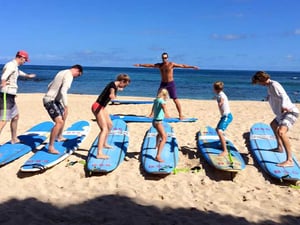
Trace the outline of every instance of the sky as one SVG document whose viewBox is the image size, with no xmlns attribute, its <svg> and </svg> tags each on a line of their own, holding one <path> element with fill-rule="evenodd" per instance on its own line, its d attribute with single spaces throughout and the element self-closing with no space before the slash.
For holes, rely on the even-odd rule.
<svg viewBox="0 0 300 225">
<path fill-rule="evenodd" d="M 156 63 L 161 61 L 161 54 L 166 51 L 169 55 L 169 61 L 185 64 L 198 66 L 202 69 L 278 70 L 285 71 L 300 71 L 300 0 L 158 0 L 74 0 L 53 0 L 49 1 L 37 0 L 24 0 L 20 1 L 0 0 L 0 41 L 0 64 L 4 64 L 13 58 L 18 50 L 25 50 L 29 53 L 31 65 L 62 65 L 66 66 L 79 63 L 85 66 L 114 67 L 131 67 L 136 63 Z"/>
</svg>

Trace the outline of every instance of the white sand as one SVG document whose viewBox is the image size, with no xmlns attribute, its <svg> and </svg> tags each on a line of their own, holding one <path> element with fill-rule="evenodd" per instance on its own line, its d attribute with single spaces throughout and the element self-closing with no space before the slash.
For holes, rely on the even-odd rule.
<svg viewBox="0 0 300 225">
<path fill-rule="evenodd" d="M 190 117 L 198 117 L 198 121 L 194 123 L 172 123 L 180 149 L 178 169 L 195 167 L 200 165 L 201 169 L 199 173 L 182 172 L 164 177 L 146 175 L 141 168 L 139 158 L 140 150 L 144 135 L 150 124 L 146 123 L 129 123 L 130 140 L 128 152 L 125 161 L 114 171 L 106 175 L 98 175 L 90 177 L 85 177 L 84 166 L 80 163 L 67 167 L 65 161 L 41 174 L 30 174 L 26 176 L 18 173 L 19 168 L 33 153 L 28 154 L 13 162 L 0 168 L 0 224 L 179 224 L 269 224 L 300 224 L 300 190 L 292 188 L 287 184 L 274 181 L 260 170 L 249 153 L 245 138 L 254 122 L 263 122 L 268 123 L 274 118 L 267 102 L 243 101 L 231 101 L 230 105 L 234 118 L 226 133 L 246 159 L 246 169 L 238 173 L 232 180 L 231 174 L 215 170 L 209 166 L 198 153 L 196 147 L 195 135 L 200 128 L 208 125 L 215 126 L 219 119 L 216 101 L 192 100 L 181 100 L 185 116 Z M 80 119 L 85 119 L 91 122 L 92 126 L 91 132 L 78 151 L 69 157 L 69 161 L 84 160 L 88 154 L 88 150 L 99 131 L 90 108 L 97 96 L 77 95 L 69 95 L 69 115 L 66 126 Z M 20 134 L 35 124 L 50 119 L 42 105 L 42 94 L 20 94 L 17 98 L 20 115 L 18 133 Z M 109 112 L 148 115 L 151 109 L 151 105 L 119 105 L 108 107 Z M 300 122 L 298 121 L 289 133 L 295 156 L 300 162 Z M 0 139 L 0 145 L 10 138 L 9 124 L 2 131 Z M 168 101 L 168 108 L 172 116 L 177 116 L 177 112 L 172 101 Z M 141 100 L 146 98 L 121 97 L 120 99 L 136 99 Z"/>
</svg>

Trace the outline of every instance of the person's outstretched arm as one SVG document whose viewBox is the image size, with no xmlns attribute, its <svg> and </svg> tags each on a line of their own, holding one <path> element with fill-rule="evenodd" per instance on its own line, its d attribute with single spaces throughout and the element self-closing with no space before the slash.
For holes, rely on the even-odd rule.
<svg viewBox="0 0 300 225">
<path fill-rule="evenodd" d="M 145 67 L 154 68 L 159 67 L 159 64 L 134 64 L 134 66 L 139 67 Z"/>
<path fill-rule="evenodd" d="M 180 68 L 191 68 L 197 70 L 200 68 L 196 66 L 193 66 L 185 64 L 179 64 L 173 63 L 173 67 Z"/>
</svg>

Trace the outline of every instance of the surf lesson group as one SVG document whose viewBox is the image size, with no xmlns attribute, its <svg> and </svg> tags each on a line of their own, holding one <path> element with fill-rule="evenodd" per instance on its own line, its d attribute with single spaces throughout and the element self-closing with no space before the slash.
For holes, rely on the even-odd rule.
<svg viewBox="0 0 300 225">
<path fill-rule="evenodd" d="M 262 71 L 258 71 L 252 78 L 252 83 L 266 86 L 268 91 L 268 100 L 273 111 L 276 117 L 270 124 L 277 138 L 277 151 L 286 151 L 286 159 L 276 165 L 280 167 L 293 167 L 293 163 L 291 147 L 287 133 L 296 121 L 299 115 L 299 110 L 292 102 L 282 86 L 278 82 L 271 80 L 270 75 Z M 161 54 L 162 62 L 154 64 L 133 64 L 137 67 L 145 67 L 158 68 L 161 76 L 161 82 L 149 117 L 153 117 L 152 122 L 158 133 L 156 144 L 157 153 L 155 157 L 155 161 L 162 162 L 165 160 L 160 155 L 166 141 L 166 135 L 162 123 L 164 119 L 170 116 L 166 107 L 166 100 L 170 97 L 174 102 L 179 115 L 179 120 L 184 120 L 185 118 L 177 95 L 173 73 L 175 68 L 185 68 L 200 69 L 196 66 L 192 66 L 184 64 L 179 64 L 168 61 L 168 54 L 165 52 Z M 63 134 L 64 126 L 68 113 L 68 107 L 67 94 L 68 90 L 71 86 L 73 79 L 82 75 L 83 69 L 81 65 L 77 64 L 68 69 L 59 71 L 52 81 L 48 86 L 48 90 L 43 99 L 44 106 L 54 124 L 50 134 L 48 153 L 55 154 L 59 153 L 54 146 L 54 141 L 65 141 Z M 0 115 L 2 119 L 0 122 L 0 133 L 8 121 L 10 121 L 11 135 L 11 144 L 15 144 L 20 142 L 17 136 L 17 127 L 19 114 L 15 99 L 18 87 L 17 80 L 19 76 L 23 76 L 27 78 L 34 78 L 36 74 L 27 74 L 17 68 L 30 60 L 27 51 L 21 50 L 16 53 L 15 58 L 4 65 L 1 78 L 0 102 Z M 92 106 L 92 111 L 100 128 L 96 158 L 103 159 L 108 159 L 107 155 L 103 154 L 102 149 L 111 147 L 106 142 L 109 133 L 112 127 L 112 122 L 105 106 L 112 100 L 116 98 L 117 92 L 123 90 L 130 82 L 130 77 L 126 74 L 121 74 L 117 76 L 116 80 L 111 82 L 105 87 Z M 213 89 L 216 94 L 216 98 L 221 117 L 216 129 L 221 145 L 222 151 L 219 156 L 226 156 L 228 153 L 224 133 L 233 118 L 230 109 L 228 99 L 223 90 L 225 84 L 221 81 L 216 81 L 213 85 Z"/>
</svg>

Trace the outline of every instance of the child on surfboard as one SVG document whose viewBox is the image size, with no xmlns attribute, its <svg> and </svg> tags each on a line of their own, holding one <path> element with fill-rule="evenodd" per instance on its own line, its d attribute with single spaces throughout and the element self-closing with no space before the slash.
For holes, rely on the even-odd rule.
<svg viewBox="0 0 300 225">
<path fill-rule="evenodd" d="M 169 117 L 166 106 L 166 100 L 168 99 L 169 95 L 167 90 L 163 88 L 161 89 L 160 89 L 155 100 L 154 101 L 152 109 L 153 116 L 154 115 L 152 123 L 154 127 L 157 130 L 158 134 L 156 140 L 156 145 L 157 153 L 155 159 L 159 162 L 163 162 L 165 161 L 161 158 L 161 154 L 167 139 L 167 135 L 165 131 L 162 123 L 165 116 Z"/>
<path fill-rule="evenodd" d="M 252 84 L 258 84 L 267 87 L 268 94 L 267 99 L 270 105 L 273 112 L 276 116 L 274 120 L 270 124 L 276 136 L 278 144 L 278 151 L 282 153 L 285 148 L 287 157 L 286 161 L 277 164 L 277 166 L 284 167 L 291 167 L 294 165 L 293 160 L 291 146 L 289 139 L 287 135 L 288 130 L 291 128 L 296 121 L 299 115 L 299 111 L 295 104 L 292 103 L 289 97 L 284 89 L 281 84 L 276 81 L 272 80 L 269 74 L 263 71 L 258 71 L 253 75 L 252 80 Z"/>
<path fill-rule="evenodd" d="M 216 130 L 217 134 L 218 134 L 223 152 L 218 155 L 223 156 L 229 155 L 228 154 L 228 149 L 227 151 L 226 141 L 224 136 L 224 132 L 228 126 L 232 121 L 233 117 L 230 110 L 228 99 L 226 95 L 223 91 L 224 87 L 224 83 L 222 81 L 218 81 L 213 84 L 213 89 L 216 94 L 216 98 L 218 105 L 219 111 L 221 115 L 221 117 L 217 125 Z"/>
<path fill-rule="evenodd" d="M 108 159 L 107 155 L 103 154 L 102 149 L 105 148 L 110 148 L 112 147 L 107 144 L 107 138 L 110 131 L 112 127 L 112 122 L 110 118 L 109 114 L 106 109 L 107 104 L 109 103 L 111 99 L 115 99 L 117 94 L 117 91 L 121 91 L 131 82 L 130 77 L 126 74 L 120 74 L 116 77 L 115 81 L 109 82 L 93 104 L 91 108 L 92 111 L 95 116 L 98 125 L 100 129 L 100 131 L 98 139 L 98 150 L 97 155 L 96 157 L 100 159 Z"/>
</svg>

